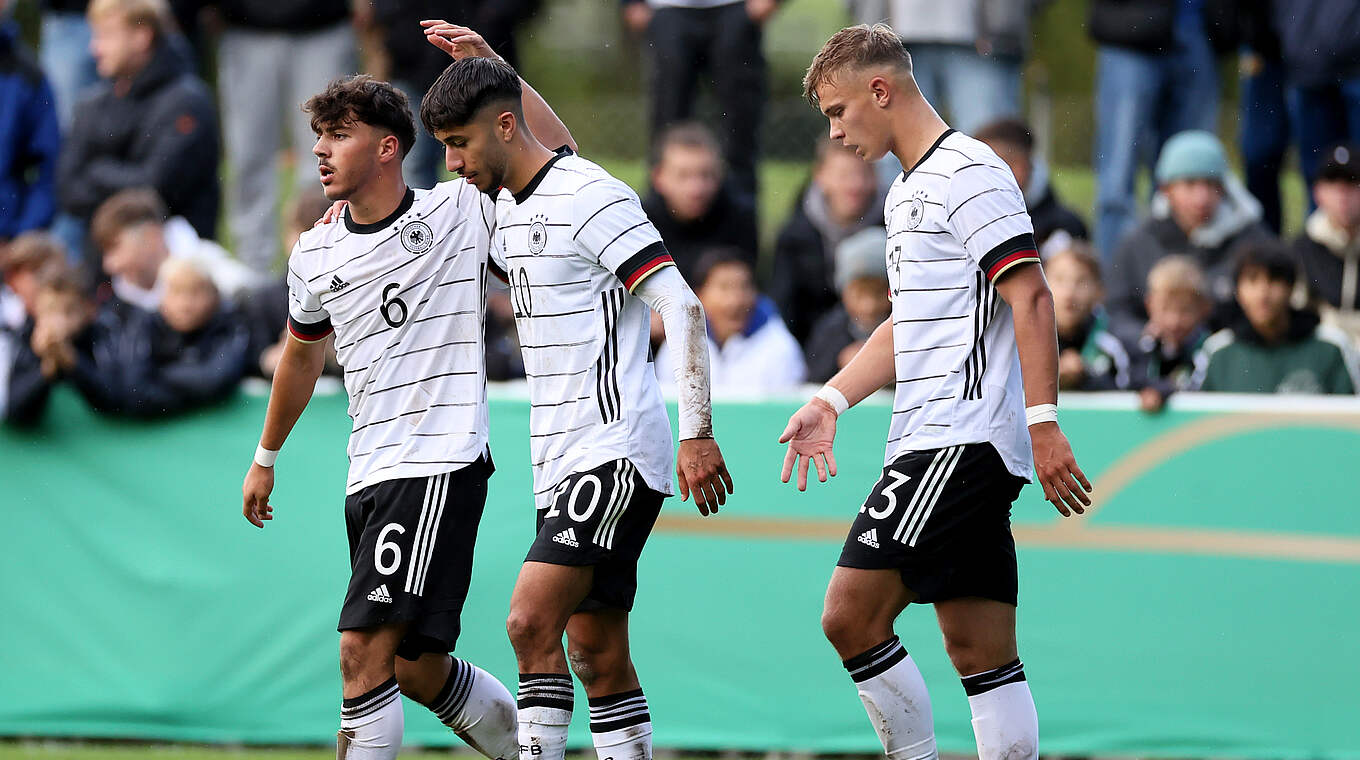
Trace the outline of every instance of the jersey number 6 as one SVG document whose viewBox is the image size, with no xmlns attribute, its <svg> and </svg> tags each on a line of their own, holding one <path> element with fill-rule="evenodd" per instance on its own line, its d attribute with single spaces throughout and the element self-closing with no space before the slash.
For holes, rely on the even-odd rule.
<svg viewBox="0 0 1360 760">
<path fill-rule="evenodd" d="M 397 297 L 390 297 L 393 291 L 400 288 L 400 283 L 390 283 L 383 288 L 382 295 L 382 303 L 379 310 L 387 324 L 393 328 L 400 327 L 408 319 L 408 310 L 404 301 Z"/>
</svg>

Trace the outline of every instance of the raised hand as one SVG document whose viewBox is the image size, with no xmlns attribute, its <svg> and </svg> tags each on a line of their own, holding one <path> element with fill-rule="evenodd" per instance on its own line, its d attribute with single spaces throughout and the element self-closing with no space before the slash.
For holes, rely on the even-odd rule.
<svg viewBox="0 0 1360 760">
<path fill-rule="evenodd" d="M 798 473 L 797 486 L 800 491 L 806 490 L 809 461 L 814 465 L 820 482 L 826 482 L 828 475 L 836 476 L 836 465 L 832 450 L 836 429 L 837 414 L 827 402 L 815 397 L 797 411 L 790 419 L 778 442 L 788 444 L 781 474 L 781 482 L 788 483 L 796 464 Z"/>
<path fill-rule="evenodd" d="M 500 58 L 481 35 L 469 28 L 441 20 L 424 20 L 420 22 L 428 42 L 446 53 L 456 60 L 473 57 Z"/>
</svg>

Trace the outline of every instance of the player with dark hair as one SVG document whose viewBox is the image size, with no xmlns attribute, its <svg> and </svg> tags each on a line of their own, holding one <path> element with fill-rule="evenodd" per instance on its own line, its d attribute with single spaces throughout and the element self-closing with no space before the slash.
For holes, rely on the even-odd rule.
<svg viewBox="0 0 1360 760">
<path fill-rule="evenodd" d="M 901 760 L 937 757 L 929 696 L 917 668 L 893 632 L 894 621 L 910 603 L 934 604 L 947 650 L 969 698 L 980 759 L 1026 760 L 1038 757 L 1038 721 L 1016 645 L 1017 566 L 1008 512 L 1022 485 L 1037 474 L 1047 499 L 1065 516 L 1083 511 L 1089 487 L 1057 422 L 1057 346 L 1054 310 L 1021 194 L 1007 166 L 985 144 L 950 129 L 921 95 L 912 76 L 910 58 L 898 35 L 884 25 L 850 27 L 835 34 L 817 54 L 805 78 L 805 95 L 830 121 L 829 139 L 842 142 L 867 162 L 891 153 L 908 169 L 895 181 L 885 204 L 888 237 L 886 255 L 893 310 L 852 360 L 792 417 L 779 441 L 789 443 L 781 478 L 787 482 L 796 466 L 799 490 L 805 489 L 810 461 L 822 481 L 837 471 L 832 449 L 838 415 L 885 384 L 896 382 L 883 474 L 858 512 L 827 591 L 822 626 L 850 674 L 889 758 Z"/>
<path fill-rule="evenodd" d="M 704 313 L 631 189 L 567 147 L 551 151 L 523 121 L 521 82 L 511 66 L 490 57 L 457 60 L 436 81 L 421 106 L 423 124 L 446 146 L 446 166 L 485 193 L 498 195 L 492 258 L 506 270 L 522 348 L 531 402 L 531 450 L 538 532 L 514 589 L 507 628 L 520 665 L 519 716 L 522 757 L 562 760 L 573 706 L 573 689 L 561 636 L 567 633 L 571 666 L 589 696 L 592 734 L 599 757 L 641 760 L 651 757 L 651 717 L 628 651 L 628 616 L 636 591 L 638 558 L 671 485 L 672 449 L 670 425 L 649 355 L 649 307 L 660 313 L 673 349 L 680 399 L 679 452 L 674 468 L 683 499 L 692 492 L 702 514 L 714 513 L 731 491 L 731 479 L 712 435 Z"/>
<path fill-rule="evenodd" d="M 469 585 L 475 540 L 492 468 L 488 446 L 482 315 L 494 203 L 462 182 L 445 182 L 430 190 L 412 190 L 404 184 L 400 163 L 415 139 L 415 126 L 404 95 L 387 83 L 362 75 L 338 80 L 305 104 L 318 138 L 314 149 L 326 198 L 348 202 L 341 221 L 303 232 L 289 259 L 289 339 L 277 367 L 260 445 L 243 487 L 244 516 L 258 528 L 271 518 L 275 457 L 307 403 L 325 362 L 324 338 L 333 333 L 353 418 L 345 509 L 352 573 L 339 621 L 343 697 L 337 756 L 354 760 L 386 760 L 398 755 L 403 727 L 401 693 L 424 705 L 476 750 L 502 760 L 518 757 L 514 701 L 502 683 L 473 664 L 450 656 L 460 632 L 460 614 Z M 572 138 L 543 101 L 533 99 L 528 117 L 541 131 L 567 143 Z M 485 44 L 473 34 L 463 45 Z"/>
</svg>

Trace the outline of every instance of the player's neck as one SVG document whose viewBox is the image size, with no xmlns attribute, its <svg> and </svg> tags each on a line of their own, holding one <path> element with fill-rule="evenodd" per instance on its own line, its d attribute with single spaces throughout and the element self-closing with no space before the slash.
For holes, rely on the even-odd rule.
<svg viewBox="0 0 1360 760">
<path fill-rule="evenodd" d="M 519 194 L 556 154 L 535 139 L 526 137 L 511 147 L 507 173 L 503 185 L 514 194 Z"/>
<path fill-rule="evenodd" d="M 357 191 L 348 199 L 350 219 L 357 224 L 372 224 L 385 219 L 393 214 L 403 202 L 407 191 L 407 187 L 398 167 L 397 171 L 380 174 L 376 181 L 370 186 Z"/>
<path fill-rule="evenodd" d="M 902 114 L 893 121 L 893 153 L 904 169 L 911 169 L 925 156 L 940 137 L 949 127 L 924 98 L 918 96 L 904 104 Z"/>
</svg>

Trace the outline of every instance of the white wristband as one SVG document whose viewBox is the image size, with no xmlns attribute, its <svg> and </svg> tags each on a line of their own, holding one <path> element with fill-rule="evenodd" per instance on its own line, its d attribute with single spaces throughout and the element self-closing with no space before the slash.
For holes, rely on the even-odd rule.
<svg viewBox="0 0 1360 760">
<path fill-rule="evenodd" d="M 831 405 L 838 417 L 848 409 L 850 405 L 845 397 L 839 390 L 828 384 L 823 386 L 814 396 L 814 398 L 820 399 Z"/>
<path fill-rule="evenodd" d="M 278 456 L 279 450 L 270 450 L 258 444 L 254 457 L 254 463 L 262 467 L 271 468 L 274 466 Z"/>
<path fill-rule="evenodd" d="M 1057 404 L 1039 404 L 1026 407 L 1026 411 L 1027 426 L 1031 426 L 1045 422 L 1057 422 Z"/>
</svg>

